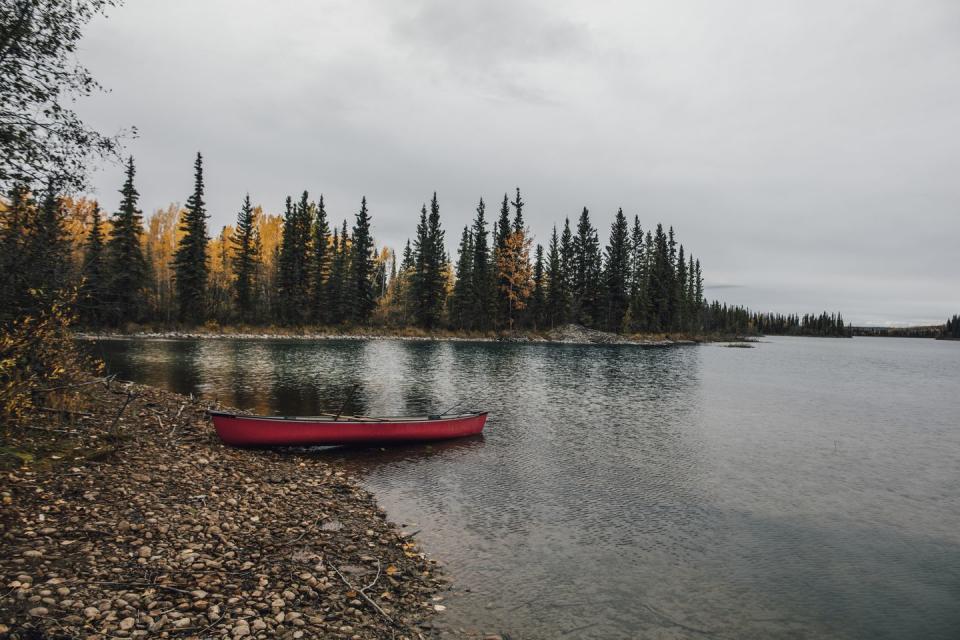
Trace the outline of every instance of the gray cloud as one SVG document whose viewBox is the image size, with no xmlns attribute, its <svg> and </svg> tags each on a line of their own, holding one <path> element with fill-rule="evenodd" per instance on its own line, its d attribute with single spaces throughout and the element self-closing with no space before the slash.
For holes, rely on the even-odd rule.
<svg viewBox="0 0 960 640">
<path fill-rule="evenodd" d="M 212 226 L 231 223 L 244 192 L 278 212 L 287 193 L 323 192 L 336 217 L 351 216 L 367 194 L 378 240 L 398 248 L 413 230 L 420 205 L 437 189 L 450 250 L 481 195 L 491 206 L 518 184 L 529 204 L 528 220 L 539 241 L 546 241 L 551 225 L 589 206 L 603 237 L 618 206 L 650 227 L 658 221 L 674 225 L 684 245 L 702 260 L 715 296 L 763 310 L 796 311 L 842 310 L 854 322 L 933 322 L 960 310 L 960 279 L 955 277 L 960 199 L 960 6 L 953 2 L 675 2 L 478 1 L 397 3 L 377 0 L 265 3 L 242 1 L 132 0 L 92 26 L 78 55 L 113 92 L 78 105 L 90 121 L 108 131 L 136 123 L 142 134 L 132 145 L 145 210 L 184 200 L 190 189 L 192 153 L 205 152 Z M 112 208 L 122 172 L 110 166 L 97 177 L 98 195 Z"/>
</svg>

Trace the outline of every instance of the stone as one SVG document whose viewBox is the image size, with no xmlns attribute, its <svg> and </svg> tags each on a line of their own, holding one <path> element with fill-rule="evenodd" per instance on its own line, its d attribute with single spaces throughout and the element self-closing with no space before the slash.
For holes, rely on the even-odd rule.
<svg viewBox="0 0 960 640">
<path fill-rule="evenodd" d="M 152 551 L 151 547 L 147 546 L 141 546 L 138 551 L 138 557 L 147 559 L 151 557 Z"/>
<path fill-rule="evenodd" d="M 120 630 L 128 631 L 133 628 L 136 624 L 136 620 L 132 617 L 125 617 L 119 624 Z"/>
<path fill-rule="evenodd" d="M 43 617 L 49 615 L 49 610 L 44 607 L 35 607 L 30 609 L 28 613 L 32 616 L 37 617 Z"/>
</svg>

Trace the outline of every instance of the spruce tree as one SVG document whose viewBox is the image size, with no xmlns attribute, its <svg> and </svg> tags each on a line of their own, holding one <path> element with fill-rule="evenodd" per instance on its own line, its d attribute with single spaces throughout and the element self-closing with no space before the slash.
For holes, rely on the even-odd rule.
<svg viewBox="0 0 960 640">
<path fill-rule="evenodd" d="M 507 242 L 512 230 L 510 219 L 510 199 L 505 193 L 501 205 L 499 218 L 494 228 L 495 243 L 494 256 L 494 265 L 500 265 L 501 257 L 507 250 Z M 509 300 L 506 292 L 510 290 L 510 284 L 495 266 L 496 324 L 499 328 L 505 325 L 511 310 Z"/>
<path fill-rule="evenodd" d="M 630 302 L 629 312 L 630 316 L 630 331 L 641 331 L 647 329 L 648 306 L 647 301 L 647 261 L 644 243 L 644 234 L 637 215 L 635 217 L 631 237 L 631 269 Z"/>
<path fill-rule="evenodd" d="M 248 323 L 254 319 L 256 306 L 256 277 L 261 261 L 261 242 L 257 228 L 256 214 L 248 193 L 237 216 L 236 228 L 231 240 L 233 247 L 232 268 L 235 279 L 235 298 L 237 311 L 241 322 Z"/>
<path fill-rule="evenodd" d="M 83 266 L 81 275 L 82 279 L 78 300 L 80 316 L 84 323 L 90 326 L 96 326 L 104 320 L 104 310 L 103 306 L 106 292 L 106 268 L 104 250 L 104 240 L 101 216 L 101 211 L 97 202 L 93 202 L 90 228 L 84 246 Z"/>
<path fill-rule="evenodd" d="M 679 290 L 676 279 L 677 273 L 677 243 L 675 239 L 674 229 L 670 225 L 668 233 L 668 241 L 669 269 L 668 298 L 667 302 L 668 312 L 668 323 L 664 329 L 672 331 L 678 329 L 681 302 L 679 298 Z"/>
<path fill-rule="evenodd" d="M 335 228 L 332 242 L 333 254 L 331 261 L 331 271 L 325 288 L 328 308 L 328 321 L 332 324 L 340 324 L 345 320 L 344 287 L 347 271 L 347 230 L 346 221 L 343 221 L 342 231 Z"/>
<path fill-rule="evenodd" d="M 624 319 L 629 305 L 630 251 L 630 240 L 628 224 L 622 210 L 619 209 L 612 224 L 607 248 L 604 278 L 604 300 L 606 308 L 606 327 L 608 331 L 620 332 L 623 328 Z"/>
<path fill-rule="evenodd" d="M 519 187 L 517 187 L 515 200 L 510 203 L 514 208 L 515 214 L 513 225 L 513 232 L 525 232 L 525 225 L 522 213 L 523 208 L 525 204 L 521 197 Z"/>
<path fill-rule="evenodd" d="M 575 267 L 574 244 L 569 218 L 565 218 L 563 230 L 560 239 L 560 276 L 562 303 L 562 314 L 564 323 L 574 321 L 573 276 Z"/>
<path fill-rule="evenodd" d="M 288 195 L 286 200 L 280 258 L 279 294 L 282 320 L 288 324 L 300 324 L 306 320 L 310 309 L 309 288 L 312 276 L 310 248 L 313 229 L 313 206 L 309 201 L 308 191 L 304 191 L 296 204 Z"/>
<path fill-rule="evenodd" d="M 687 282 L 685 295 L 687 306 L 686 314 L 689 330 L 695 332 L 701 332 L 700 322 L 699 303 L 696 298 L 696 273 L 694 259 L 691 253 L 688 258 L 687 273 Z"/>
<path fill-rule="evenodd" d="M 143 234 L 142 215 L 138 208 L 139 195 L 134 185 L 135 167 L 131 156 L 127 163 L 125 183 L 120 191 L 122 197 L 119 209 L 112 218 L 112 226 L 106 246 L 106 276 L 108 292 L 106 297 L 110 318 L 113 323 L 120 324 L 136 320 L 140 317 L 142 304 L 142 292 L 147 280 L 147 264 L 142 251 L 141 238 Z M 202 251 L 205 251 L 206 239 L 204 235 Z"/>
<path fill-rule="evenodd" d="M 695 262 L 695 275 L 694 304 L 697 306 L 698 310 L 701 309 L 704 303 L 704 286 L 700 262 L 698 258 Z"/>
<path fill-rule="evenodd" d="M 572 280 L 574 316 L 582 325 L 594 326 L 600 318 L 599 299 L 601 273 L 601 253 L 597 232 L 590 222 L 588 209 L 584 207 L 579 220 L 576 235 L 573 240 L 574 267 Z"/>
<path fill-rule="evenodd" d="M 286 323 L 291 321 L 291 312 L 294 283 L 293 266 L 295 249 L 296 217 L 294 206 L 291 196 L 287 195 L 285 205 L 280 243 L 278 248 L 279 252 L 276 263 L 278 272 L 277 283 L 278 290 L 277 295 L 278 309 L 281 322 Z"/>
<path fill-rule="evenodd" d="M 485 213 L 485 203 L 481 197 L 477 209 L 472 229 L 474 254 L 471 268 L 470 305 L 471 312 L 467 323 L 469 327 L 485 331 L 493 325 L 492 306 L 496 294 L 493 289 L 493 273 L 489 246 L 487 240 L 488 232 L 486 228 Z"/>
<path fill-rule="evenodd" d="M 28 237 L 29 245 L 27 253 L 30 258 L 31 274 L 33 278 L 33 288 L 46 299 L 54 299 L 59 292 L 67 287 L 69 245 L 64 227 L 64 214 L 62 202 L 52 183 L 48 183 L 39 213 L 36 217 L 36 225 L 33 233 Z"/>
<path fill-rule="evenodd" d="M 545 314 L 545 323 L 552 328 L 566 322 L 567 307 L 565 275 L 561 268 L 561 254 L 556 225 L 553 226 L 546 262 L 546 272 L 545 276 L 547 289 Z"/>
<path fill-rule="evenodd" d="M 363 197 L 361 207 L 355 218 L 350 256 L 350 298 L 351 320 L 358 324 L 366 324 L 369 320 L 376 305 L 376 293 L 373 282 L 374 269 L 373 258 L 374 245 L 370 232 L 370 217 L 368 213 L 366 197 Z"/>
<path fill-rule="evenodd" d="M 687 316 L 689 304 L 686 296 L 687 280 L 687 269 L 686 265 L 683 245 L 681 244 L 678 251 L 675 273 L 674 292 L 675 307 L 674 316 L 674 329 L 687 330 L 689 320 Z"/>
<path fill-rule="evenodd" d="M 455 279 L 453 293 L 450 299 L 449 317 L 451 327 L 460 330 L 467 328 L 470 315 L 471 291 L 473 282 L 472 273 L 474 254 L 474 240 L 469 226 L 464 226 L 458 250 L 458 258 L 455 270 Z"/>
<path fill-rule="evenodd" d="M 673 269 L 670 258 L 670 251 L 666 234 L 664 233 L 662 225 L 658 223 L 653 241 L 653 253 L 651 261 L 649 284 L 651 313 L 650 324 L 650 329 L 654 331 L 667 331 L 671 329 L 673 323 L 672 308 L 672 300 L 674 295 L 673 278 Z"/>
<path fill-rule="evenodd" d="M 401 313 L 401 321 L 405 326 L 410 320 L 411 311 L 415 306 L 414 294 L 412 285 L 416 265 L 416 261 L 410 241 L 408 237 L 403 251 L 397 283 L 397 295 Z"/>
<path fill-rule="evenodd" d="M 533 287 L 530 299 L 528 316 L 532 325 L 535 330 L 545 325 L 545 308 L 546 300 L 545 283 L 544 252 L 542 244 L 537 244 L 535 254 L 533 272 Z"/>
<path fill-rule="evenodd" d="M 325 284 L 329 276 L 330 266 L 330 259 L 328 246 L 330 237 L 330 229 L 327 219 L 323 195 L 321 194 L 316 210 L 316 215 L 313 227 L 313 259 L 312 314 L 314 322 L 321 323 L 328 321 L 328 315 L 326 307 L 326 288 Z"/>
<path fill-rule="evenodd" d="M 206 304 L 206 291 L 208 275 L 208 262 L 207 245 L 209 240 L 206 223 L 207 215 L 203 198 L 204 194 L 202 155 L 198 152 L 195 162 L 195 181 L 194 190 L 187 201 L 180 227 L 182 235 L 174 256 L 175 276 L 179 308 L 180 322 L 197 323 L 204 321 Z"/>
<path fill-rule="evenodd" d="M 421 216 L 414 245 L 416 263 L 412 285 L 414 300 L 414 311 L 418 325 L 428 329 L 437 326 L 445 304 L 446 290 L 443 273 L 445 265 L 444 234 L 440 225 L 439 206 L 435 192 L 431 202 L 430 214 L 428 218 L 425 204 L 421 211 Z"/>
</svg>

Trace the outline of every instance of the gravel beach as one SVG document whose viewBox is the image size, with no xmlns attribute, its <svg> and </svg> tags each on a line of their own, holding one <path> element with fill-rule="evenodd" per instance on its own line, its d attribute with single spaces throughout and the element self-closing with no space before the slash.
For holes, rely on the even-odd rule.
<svg viewBox="0 0 960 640">
<path fill-rule="evenodd" d="M 141 385 L 97 382 L 84 389 L 96 408 L 39 421 L 23 435 L 22 450 L 39 449 L 47 453 L 17 465 L 6 459 L 0 487 L 3 505 L 0 514 L 0 638 L 317 638 L 421 638 L 432 632 L 430 618 L 443 608 L 436 593 L 444 587 L 435 565 L 386 516 L 369 494 L 321 455 L 302 452 L 234 449 L 221 445 L 199 401 Z"/>
</svg>

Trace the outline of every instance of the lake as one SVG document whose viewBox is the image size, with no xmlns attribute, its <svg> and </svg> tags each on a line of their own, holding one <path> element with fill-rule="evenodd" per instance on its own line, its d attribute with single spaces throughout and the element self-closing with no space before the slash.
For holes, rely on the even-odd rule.
<svg viewBox="0 0 960 640">
<path fill-rule="evenodd" d="M 315 454 L 341 460 L 376 495 L 393 520 L 408 526 L 454 582 L 439 620 L 456 628 L 506 632 L 513 638 L 960 638 L 960 342 L 885 338 L 767 338 L 750 350 L 711 345 L 664 348 L 447 342 L 246 340 L 99 340 L 93 348 L 118 376 L 268 414 L 309 414 L 345 405 L 345 412 L 390 415 L 444 411 L 456 403 L 491 411 L 483 438 L 385 450 L 321 450 Z"/>
</svg>

